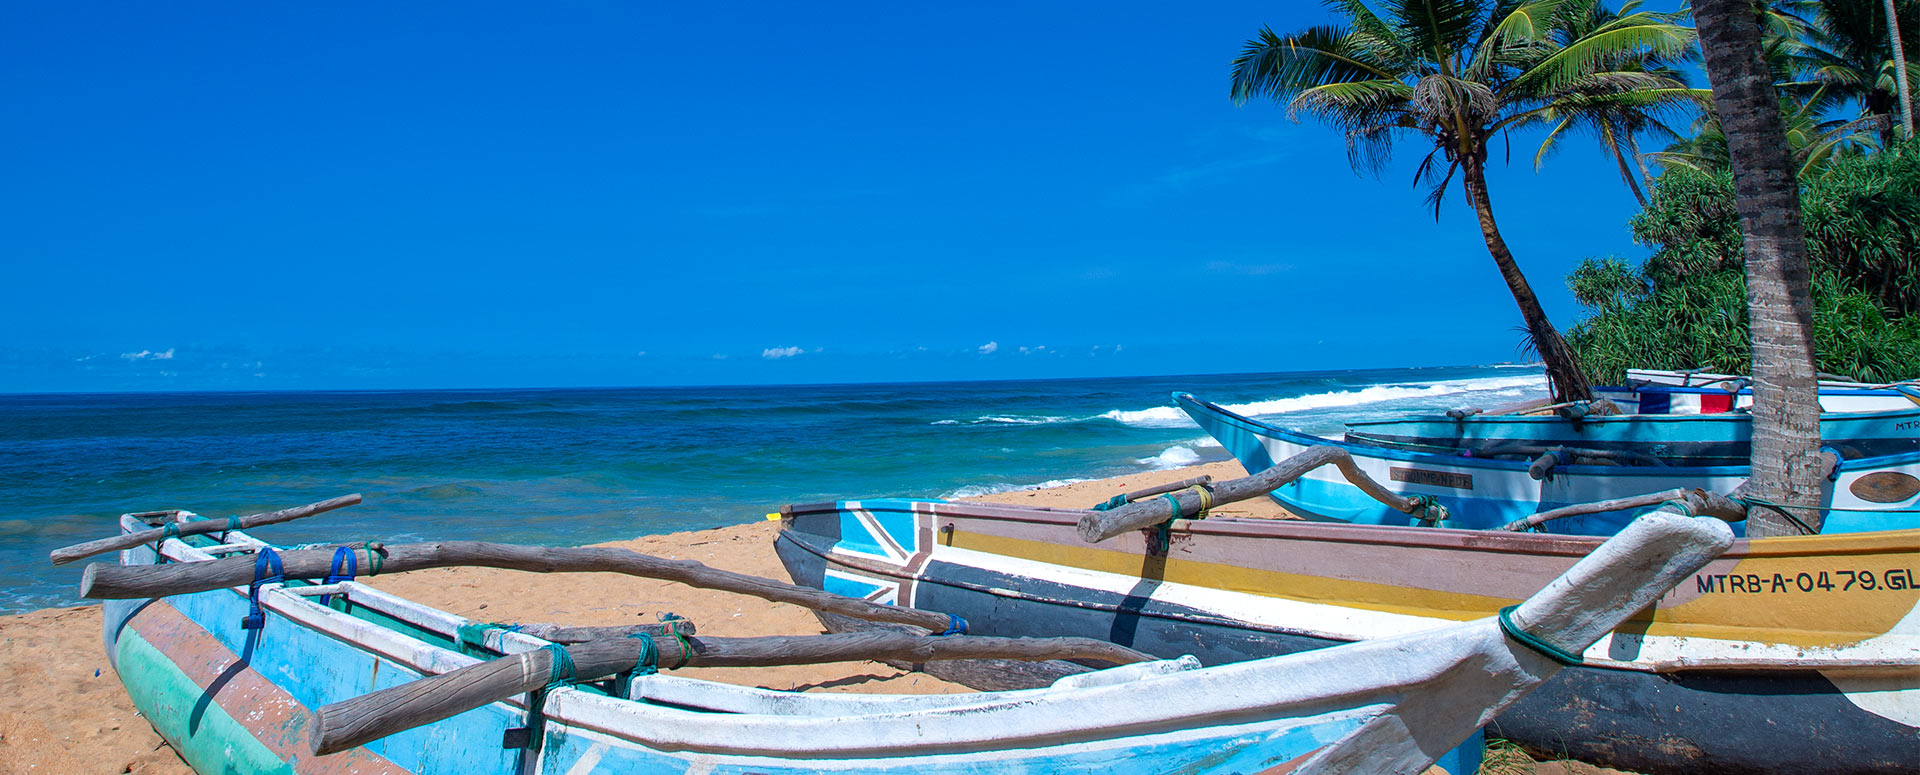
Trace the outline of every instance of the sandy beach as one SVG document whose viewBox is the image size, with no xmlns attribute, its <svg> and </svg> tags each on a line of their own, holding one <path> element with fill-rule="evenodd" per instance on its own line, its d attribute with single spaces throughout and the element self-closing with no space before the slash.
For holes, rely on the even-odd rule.
<svg viewBox="0 0 1920 775">
<path fill-rule="evenodd" d="M 135 710 L 108 663 L 101 645 L 101 614 L 97 606 L 79 606 L 0 617 L 0 695 L 12 698 L 0 711 L 0 773 L 149 773 L 175 775 L 191 772 Z M 652 621 L 663 611 L 695 619 L 701 634 L 720 636 L 792 635 L 822 633 L 819 623 L 804 608 L 613 574 L 544 575 L 469 568 L 419 571 L 375 579 L 379 587 L 458 614 L 480 620 L 606 625 Z M 969 691 L 964 687 L 872 661 L 770 668 L 685 669 L 682 675 L 781 690 L 843 692 L 942 693 Z M 786 575 L 772 549 L 778 523 L 758 519 L 752 523 L 601 544 L 667 557 L 691 559 L 719 568 L 785 580 Z M 1018 491 L 982 496 L 978 500 L 1064 507 L 1087 507 L 1115 494 L 1206 473 L 1220 479 L 1245 475 L 1232 461 L 1076 483 L 1051 489 Z M 1498 773 L 1608 773 L 1614 771 L 1564 763 L 1534 764 L 1507 753 L 1495 762 Z M 1216 508 L 1216 514 L 1260 518 L 1287 518 L 1271 500 L 1259 499 Z"/>
</svg>

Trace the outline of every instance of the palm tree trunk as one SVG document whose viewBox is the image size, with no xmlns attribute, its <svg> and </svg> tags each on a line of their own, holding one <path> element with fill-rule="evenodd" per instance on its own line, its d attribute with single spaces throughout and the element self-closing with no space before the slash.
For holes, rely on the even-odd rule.
<svg viewBox="0 0 1920 775">
<path fill-rule="evenodd" d="M 1894 0 L 1883 0 L 1887 16 L 1891 46 L 1892 57 L 1895 67 L 1896 89 L 1904 138 L 1913 139 L 1914 129 L 1912 111 L 1912 96 L 1909 89 L 1907 68 Z"/>
<path fill-rule="evenodd" d="M 1810 276 L 1796 180 L 1790 159 L 1774 81 L 1762 56 L 1760 21 L 1750 0 L 1695 0 L 1694 13 L 1715 105 L 1727 138 L 1744 241 L 1754 393 L 1750 479 L 1745 494 L 1783 506 L 1816 533 L 1821 525 L 1820 501 L 1824 483 L 1818 452 L 1820 444 L 1819 413 L 1810 330 Z M 1751 538 L 1802 533 L 1789 519 L 1769 509 L 1750 510 L 1747 533 Z"/>
<path fill-rule="evenodd" d="M 1484 175 L 1484 158 L 1469 156 L 1462 164 L 1467 199 L 1474 209 L 1489 252 L 1520 310 L 1536 352 L 1544 363 L 1551 388 L 1557 401 L 1586 400 L 1591 398 L 1590 385 L 1574 359 L 1572 353 L 1548 318 L 1506 244 L 1495 222 Z"/>
</svg>

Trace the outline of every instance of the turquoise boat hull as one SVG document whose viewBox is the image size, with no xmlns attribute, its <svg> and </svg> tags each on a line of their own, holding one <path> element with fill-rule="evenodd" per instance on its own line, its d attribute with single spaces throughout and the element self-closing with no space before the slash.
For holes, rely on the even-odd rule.
<svg viewBox="0 0 1920 775">
<path fill-rule="evenodd" d="M 535 746 L 502 748 L 507 731 L 530 724 L 525 698 L 492 704 L 329 756 L 314 756 L 307 747 L 316 708 L 471 664 L 480 656 L 458 652 L 452 633 L 466 620 L 350 583 L 352 606 L 338 598 L 325 608 L 297 592 L 305 583 L 263 587 L 264 627 L 254 631 L 240 627 L 250 605 L 244 589 L 225 589 L 153 600 L 107 602 L 104 639 L 114 668 L 143 717 L 200 773 L 508 774 L 539 773 L 715 773 L 719 774 L 882 773 L 1247 773 L 1282 771 L 1363 728 L 1395 701 L 1384 695 L 1378 702 L 1316 701 L 1303 711 L 1225 713 L 1188 722 L 1099 723 L 1101 688 L 1053 687 L 1004 694 L 895 697 L 791 694 L 660 675 L 634 679 L 634 699 L 610 696 L 607 684 L 580 684 L 551 691 Z M 1080 714 L 1052 716 L 1066 731 L 1022 740 L 1016 728 L 993 735 L 996 715 L 1041 714 L 1062 698 Z M 1472 773 L 1483 743 L 1478 732 L 1439 758 L 1447 773 Z M 488 648 L 519 652 L 538 639 L 494 629 Z M 163 545 L 173 561 L 196 561 L 188 542 L 173 538 Z M 151 546 L 122 553 L 123 564 L 152 564 L 160 557 Z M 1113 705 L 1154 706 L 1139 695 Z"/>
<path fill-rule="evenodd" d="M 1526 461 L 1483 458 L 1458 453 L 1436 454 L 1317 437 L 1243 417 L 1184 393 L 1175 393 L 1174 401 L 1253 474 L 1316 445 L 1345 449 L 1371 477 L 1396 493 L 1433 496 L 1450 514 L 1439 526 L 1478 530 L 1495 529 L 1537 513 L 1567 506 L 1684 488 L 1730 493 L 1747 479 L 1747 466 L 1630 466 L 1558 465 L 1543 479 L 1533 479 Z M 1842 461 L 1821 505 L 1829 511 L 1821 533 L 1832 534 L 1920 528 L 1920 452 L 1904 454 Z M 1363 524 L 1416 526 L 1417 518 L 1377 502 L 1330 467 L 1321 467 L 1272 492 L 1270 496 L 1289 511 L 1305 519 Z M 1575 535 L 1613 535 L 1630 522 L 1640 510 L 1622 510 L 1549 521 L 1542 527 L 1548 532 Z M 1890 479 L 1918 486 L 1894 489 L 1892 495 L 1877 485 Z M 1735 532 L 1744 534 L 1744 524 L 1735 523 Z"/>
<path fill-rule="evenodd" d="M 1678 466 L 1743 465 L 1750 456 L 1752 427 L 1751 416 L 1743 412 L 1710 414 L 1607 415 L 1573 419 L 1557 416 L 1430 416 L 1347 423 L 1347 441 L 1435 452 L 1467 451 L 1476 454 L 1528 455 L 1527 447 L 1560 447 L 1627 453 Z M 1920 408 L 1893 411 L 1824 414 L 1820 423 L 1823 443 L 1849 459 L 1920 453 Z"/>
</svg>

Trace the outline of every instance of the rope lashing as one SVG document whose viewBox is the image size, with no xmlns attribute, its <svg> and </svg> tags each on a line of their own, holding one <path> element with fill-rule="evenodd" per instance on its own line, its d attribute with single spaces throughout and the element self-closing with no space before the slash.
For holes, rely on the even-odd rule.
<svg viewBox="0 0 1920 775">
<path fill-rule="evenodd" d="M 571 683 L 576 678 L 576 667 L 570 654 L 564 646 L 559 644 L 551 644 L 542 648 L 550 652 L 549 678 L 546 688 L 550 689 Z"/>
<path fill-rule="evenodd" d="M 271 547 L 262 547 L 256 556 L 254 578 L 249 587 L 249 613 L 243 618 L 242 625 L 243 630 L 260 630 L 264 625 L 264 613 L 259 600 L 260 589 L 264 584 L 283 583 L 285 579 L 283 565 L 279 556 Z"/>
<path fill-rule="evenodd" d="M 330 585 L 345 581 L 351 581 L 355 578 L 358 568 L 357 558 L 352 548 L 345 546 L 341 546 L 336 549 L 331 561 L 328 574 L 322 583 Z M 322 595 L 318 601 L 323 606 L 330 604 L 331 595 Z M 346 600 L 344 594 L 341 599 Z"/>
<path fill-rule="evenodd" d="M 456 627 L 455 634 L 456 645 L 462 653 L 481 658 L 490 658 L 481 650 L 486 648 L 485 636 L 488 631 L 499 630 L 510 632 L 519 632 L 522 625 L 498 622 L 467 622 Z"/>
<path fill-rule="evenodd" d="M 223 544 L 227 543 L 230 533 L 239 530 L 241 526 L 239 515 L 230 515 L 227 519 L 226 525 L 222 531 L 218 540 Z"/>
<path fill-rule="evenodd" d="M 1166 493 L 1158 496 L 1165 499 L 1170 503 L 1171 509 L 1171 513 L 1169 520 L 1180 518 L 1182 510 L 1182 506 L 1175 493 Z"/>
<path fill-rule="evenodd" d="M 1513 623 L 1511 615 L 1519 607 L 1517 604 L 1500 609 L 1498 619 L 1499 627 L 1508 638 L 1534 651 L 1563 666 L 1577 666 L 1583 664 L 1583 657 L 1579 654 L 1571 653 L 1526 632 Z"/>
<path fill-rule="evenodd" d="M 1203 484 L 1196 484 L 1184 489 L 1195 492 L 1201 503 L 1199 510 L 1193 515 L 1192 519 L 1204 519 L 1214 504 L 1213 494 L 1210 488 Z"/>
<path fill-rule="evenodd" d="M 536 751 L 543 745 L 545 720 L 544 705 L 548 694 L 554 689 L 574 682 L 576 675 L 576 667 L 565 647 L 559 644 L 551 644 L 542 648 L 549 653 L 549 674 L 547 684 L 534 692 L 527 708 L 527 726 L 507 729 L 503 738 L 503 748 L 530 748 Z M 531 652 L 523 652 L 529 656 L 522 658 L 530 658 Z"/>
<path fill-rule="evenodd" d="M 368 574 L 370 578 L 376 576 L 381 572 L 386 554 L 386 548 L 382 542 L 366 542 L 366 549 L 368 553 L 370 570 Z"/>
<path fill-rule="evenodd" d="M 167 539 L 180 537 L 180 523 L 171 521 L 162 526 L 162 536 L 152 544 L 152 549 L 156 556 L 156 562 L 161 563 L 167 562 L 162 552 L 162 546 Z"/>
<path fill-rule="evenodd" d="M 499 628 L 498 623 L 474 622 L 467 622 L 456 627 L 455 635 L 456 645 L 461 652 L 473 656 L 484 656 L 478 651 L 485 646 L 485 635 L 486 631 Z"/>
<path fill-rule="evenodd" d="M 1683 499 L 1671 499 L 1658 504 L 1656 510 L 1670 506 L 1675 507 L 1678 512 L 1686 516 L 1696 516 L 1693 512 L 1691 503 Z"/>
<path fill-rule="evenodd" d="M 612 692 L 614 696 L 621 698 L 631 698 L 631 680 L 636 676 L 654 675 L 658 672 L 659 649 L 651 635 L 643 632 L 635 632 L 626 637 L 640 641 L 640 648 L 634 667 L 615 675 Z"/>
<path fill-rule="evenodd" d="M 677 641 L 681 648 L 681 658 L 675 666 L 668 669 L 678 669 L 686 666 L 690 661 L 694 653 L 694 648 L 690 640 L 685 634 L 676 631 L 669 634 Z"/>
<path fill-rule="evenodd" d="M 1738 499 L 1750 508 L 1757 506 L 1776 512 L 1788 520 L 1805 535 L 1814 535 L 1819 532 L 1807 524 L 1799 517 L 1789 512 L 1785 506 L 1762 499 L 1748 496 Z"/>
<path fill-rule="evenodd" d="M 1411 506 L 1409 513 L 1428 526 L 1436 525 L 1446 517 L 1446 510 L 1438 501 L 1436 496 L 1424 494 L 1407 495 Z"/>
<path fill-rule="evenodd" d="M 1092 510 L 1097 511 L 1108 511 L 1126 505 L 1130 502 L 1126 494 L 1115 495 L 1115 496 L 1100 504 L 1093 507 Z"/>
<path fill-rule="evenodd" d="M 969 629 L 969 624 L 965 619 L 957 615 L 947 614 L 949 622 L 947 628 L 937 636 L 966 635 Z"/>
</svg>

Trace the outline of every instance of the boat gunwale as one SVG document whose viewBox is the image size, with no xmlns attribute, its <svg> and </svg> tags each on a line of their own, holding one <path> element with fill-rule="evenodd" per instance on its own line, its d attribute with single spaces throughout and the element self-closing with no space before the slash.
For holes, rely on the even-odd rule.
<svg viewBox="0 0 1920 775">
<path fill-rule="evenodd" d="M 816 715 L 718 712 L 605 695 L 568 686 L 555 687 L 548 695 L 545 717 L 568 728 L 602 734 L 658 753 L 775 758 L 787 760 L 839 756 L 856 760 L 922 757 L 931 746 L 953 753 L 991 755 L 1029 746 L 1101 745 L 1143 735 L 1176 734 L 1188 729 L 1227 728 L 1250 723 L 1311 727 L 1318 719 L 1375 712 L 1368 707 L 1314 711 L 1312 703 L 1279 694 L 1228 709 L 1164 708 L 1126 698 L 1166 674 L 1106 685 L 1040 688 L 1022 692 L 980 692 L 977 704 Z M 299 626 L 427 677 L 482 660 L 319 604 L 276 583 L 260 585 L 260 605 Z M 1075 727 L 1067 721 L 1023 727 L 1030 732 L 1010 739 L 1005 731 L 977 732 L 979 725 L 958 723 L 967 717 L 995 711 L 1025 715 L 1032 706 L 1049 707 L 1056 714 L 1117 701 L 1141 706 L 1146 716 L 1090 727 Z M 953 730 L 936 743 L 904 739 L 881 743 L 864 743 L 833 733 L 847 723 L 894 730 L 890 737 L 912 737 L 902 730 L 927 726 Z M 745 723 L 774 728 L 771 734 L 788 741 L 845 739 L 837 746 L 822 744 L 776 748 L 732 742 L 726 730 Z M 355 604 L 391 616 L 378 602 L 414 607 L 458 621 L 465 618 L 354 582 L 348 582 L 351 591 L 373 591 L 375 600 L 354 600 Z M 159 554 L 181 563 L 217 558 L 175 536 L 162 540 Z M 232 531 L 228 542 L 275 546 L 239 531 Z M 1225 682 L 1233 665 L 1222 665 L 1208 683 Z M 397 648 L 382 649 L 369 646 L 366 638 L 395 641 Z M 1288 708 L 1297 715 L 1265 716 L 1262 708 Z M 1422 635 L 1442 636 L 1438 630 L 1455 629 L 1468 623 L 1447 623 Z M 122 527 L 149 526 L 129 515 L 122 515 Z M 493 703 L 524 709 L 524 701 L 518 697 Z M 595 717 L 595 710 L 614 713 L 624 724 Z M 209 590 L 247 596 L 246 586 Z M 442 669 L 427 664 L 435 659 L 454 663 Z M 504 632 L 545 645 L 548 641 L 517 633 Z M 714 725 L 715 718 L 727 718 L 726 727 Z M 182 510 L 180 517 L 199 516 Z"/>
<path fill-rule="evenodd" d="M 1335 446 L 1358 458 L 1488 470 L 1524 474 L 1528 472 L 1531 462 L 1404 451 L 1367 444 L 1323 437 L 1281 427 L 1242 416 L 1185 392 L 1174 393 L 1176 401 L 1193 403 L 1222 421 L 1255 435 L 1303 446 Z M 1555 467 L 1555 475 L 1631 477 L 1716 476 L 1748 476 L 1750 466 L 1739 465 L 1699 466 L 1606 466 L 1583 464 L 1568 464 Z M 1874 470 L 1893 466 L 1920 463 L 1920 450 L 1892 455 L 1841 460 L 1834 475 L 1859 470 Z"/>
<path fill-rule="evenodd" d="M 1605 541 L 1608 537 L 1442 527 L 1380 525 L 1306 520 L 1211 516 L 1201 519 L 1174 519 L 1171 530 L 1196 535 L 1257 538 L 1424 548 L 1459 549 L 1558 556 L 1584 556 Z M 1897 530 L 1760 538 L 1738 538 L 1722 558 L 1871 554 L 1906 551 L 1920 552 L 1920 528 Z M 924 506 L 934 516 L 994 519 L 1070 527 L 1087 511 L 982 502 L 917 500 L 900 504 Z M 855 509 L 887 508 L 883 498 L 797 505 L 788 507 L 791 515 L 823 514 Z M 920 509 L 895 507 L 887 510 L 918 514 Z"/>
</svg>

